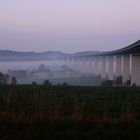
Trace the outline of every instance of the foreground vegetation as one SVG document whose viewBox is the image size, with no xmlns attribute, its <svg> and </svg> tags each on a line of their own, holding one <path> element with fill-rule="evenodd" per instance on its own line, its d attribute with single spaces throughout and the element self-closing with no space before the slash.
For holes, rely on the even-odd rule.
<svg viewBox="0 0 140 140">
<path fill-rule="evenodd" d="M 95 87 L 83 87 L 61 86 L 41 86 L 33 85 L 31 86 L 0 86 L 0 139 L 4 140 L 9 139 L 18 139 L 22 140 L 29 139 L 37 139 L 41 138 L 48 139 L 76 139 L 80 138 L 91 139 L 112 139 L 116 140 L 125 139 L 130 139 L 135 140 L 140 138 L 140 88 L 123 87 L 119 88 Z"/>
</svg>

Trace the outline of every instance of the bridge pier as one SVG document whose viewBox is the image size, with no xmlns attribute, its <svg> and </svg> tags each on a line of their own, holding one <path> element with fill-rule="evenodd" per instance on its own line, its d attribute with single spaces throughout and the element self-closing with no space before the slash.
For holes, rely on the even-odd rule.
<svg viewBox="0 0 140 140">
<path fill-rule="evenodd" d="M 122 55 L 122 74 L 123 80 L 123 84 L 127 84 L 125 83 L 129 80 L 131 80 L 130 77 L 130 55 Z"/>
<path fill-rule="evenodd" d="M 92 58 L 89 58 L 88 63 L 88 69 L 89 73 L 94 75 L 93 70 L 93 68 L 94 62 Z"/>
<path fill-rule="evenodd" d="M 101 78 L 103 79 L 107 78 L 107 72 L 106 69 L 107 71 L 106 66 L 106 58 L 107 57 L 103 56 L 101 58 L 102 65 Z"/>
<path fill-rule="evenodd" d="M 116 64 L 115 73 L 115 77 L 122 76 L 122 59 L 121 55 L 117 55 L 116 58 Z"/>
<path fill-rule="evenodd" d="M 139 86 L 140 86 L 140 56 L 136 55 L 132 55 L 131 66 L 131 84 L 135 84 L 134 83 Z"/>
<path fill-rule="evenodd" d="M 101 76 L 102 72 L 102 57 L 100 56 L 98 56 L 98 76 Z"/>
<path fill-rule="evenodd" d="M 113 66 L 114 62 L 113 56 L 108 56 L 108 79 L 113 80 L 114 78 L 114 74 L 113 70 L 114 70 Z"/>
<path fill-rule="evenodd" d="M 95 57 L 94 60 L 94 72 L 97 77 L 99 75 L 98 71 L 99 73 L 98 61 L 98 57 Z"/>
<path fill-rule="evenodd" d="M 110 77 L 109 76 L 109 56 L 106 56 L 105 61 L 106 59 L 106 78 Z"/>
<path fill-rule="evenodd" d="M 113 56 L 113 80 L 116 80 L 116 56 Z"/>
</svg>

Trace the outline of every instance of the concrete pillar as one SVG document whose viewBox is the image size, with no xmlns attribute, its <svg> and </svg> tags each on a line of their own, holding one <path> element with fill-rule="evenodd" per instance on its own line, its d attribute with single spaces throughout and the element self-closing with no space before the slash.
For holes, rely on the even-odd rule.
<svg viewBox="0 0 140 140">
<path fill-rule="evenodd" d="M 116 58 L 116 66 L 115 73 L 115 77 L 122 76 L 122 56 L 121 55 L 117 55 Z"/>
<path fill-rule="evenodd" d="M 77 62 L 77 64 L 79 72 L 82 72 L 83 66 L 84 68 L 82 61 L 82 59 L 80 57 Z"/>
<path fill-rule="evenodd" d="M 98 57 L 95 57 L 94 60 L 94 72 L 97 77 L 99 75 L 98 71 L 99 73 L 98 66 Z"/>
<path fill-rule="evenodd" d="M 94 60 L 89 60 L 89 68 L 92 69 L 92 61 Z"/>
<path fill-rule="evenodd" d="M 130 54 L 130 77 L 131 79 L 132 71 L 132 54 Z"/>
<path fill-rule="evenodd" d="M 102 63 L 102 70 L 101 75 L 102 79 L 106 78 L 107 77 L 106 64 L 106 57 L 104 56 L 103 55 L 101 59 Z"/>
<path fill-rule="evenodd" d="M 96 58 L 92 57 L 91 64 L 91 72 L 94 76 L 95 74 L 95 59 Z"/>
<path fill-rule="evenodd" d="M 94 62 L 92 58 L 89 58 L 88 61 L 88 69 L 87 67 L 88 71 L 86 71 L 90 74 L 94 75 L 93 72 L 93 62 Z"/>
<path fill-rule="evenodd" d="M 92 60 L 92 74 L 95 75 L 96 75 L 95 72 L 95 67 L 96 69 L 95 62 L 95 57 L 93 57 Z"/>
<path fill-rule="evenodd" d="M 130 55 L 122 55 L 122 74 L 123 84 L 125 84 L 129 79 L 130 81 Z"/>
<path fill-rule="evenodd" d="M 88 58 L 86 56 L 85 61 L 85 68 L 88 69 Z"/>
<path fill-rule="evenodd" d="M 85 63 L 86 73 L 90 73 L 91 71 L 91 65 L 90 61 L 91 63 L 90 58 L 87 57 L 85 61 Z"/>
<path fill-rule="evenodd" d="M 114 80 L 116 80 L 116 58 L 118 57 L 114 56 L 113 57 L 113 72 Z"/>
<path fill-rule="evenodd" d="M 114 79 L 113 66 L 113 56 L 108 56 L 108 78 L 109 80 L 113 80 Z"/>
<path fill-rule="evenodd" d="M 105 63 L 106 67 L 106 78 L 108 78 L 109 72 L 109 56 L 107 56 L 105 57 L 106 65 Z"/>
<path fill-rule="evenodd" d="M 135 83 L 136 85 L 140 86 L 140 56 L 136 56 L 134 55 L 132 56 L 131 65 L 131 84 Z"/>
<path fill-rule="evenodd" d="M 98 56 L 98 75 L 101 76 L 102 70 L 102 57 L 100 56 Z"/>
<path fill-rule="evenodd" d="M 79 71 L 86 73 L 87 71 L 87 61 L 85 57 L 83 57 L 79 63 L 79 64 L 76 65 L 79 66 L 80 65 L 81 70 Z"/>
</svg>

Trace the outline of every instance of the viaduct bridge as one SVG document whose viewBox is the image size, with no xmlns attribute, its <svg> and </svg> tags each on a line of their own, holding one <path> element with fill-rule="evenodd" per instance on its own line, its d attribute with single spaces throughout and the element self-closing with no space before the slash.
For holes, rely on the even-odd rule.
<svg viewBox="0 0 140 140">
<path fill-rule="evenodd" d="M 121 76 L 122 78 L 122 83 L 124 84 L 129 81 L 130 81 L 131 85 L 135 83 L 136 85 L 140 86 L 140 40 L 124 48 L 113 51 L 100 53 L 98 54 L 90 55 L 82 57 L 77 56 L 61 58 L 65 61 L 76 61 L 81 62 L 79 61 L 84 61 L 90 65 L 93 65 L 92 70 L 95 75 L 100 75 L 102 79 L 107 78 L 110 80 L 116 80 L 117 77 Z"/>
</svg>

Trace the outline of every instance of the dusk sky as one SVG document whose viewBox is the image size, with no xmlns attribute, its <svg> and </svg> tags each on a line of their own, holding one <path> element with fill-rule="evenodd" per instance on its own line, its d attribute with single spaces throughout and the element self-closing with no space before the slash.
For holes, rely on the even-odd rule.
<svg viewBox="0 0 140 140">
<path fill-rule="evenodd" d="M 1 0 L 0 3 L 0 49 L 5 50 L 30 51 L 61 51 L 66 52 L 89 51 L 105 51 L 117 49 L 124 47 L 140 39 L 140 0 Z"/>
</svg>

